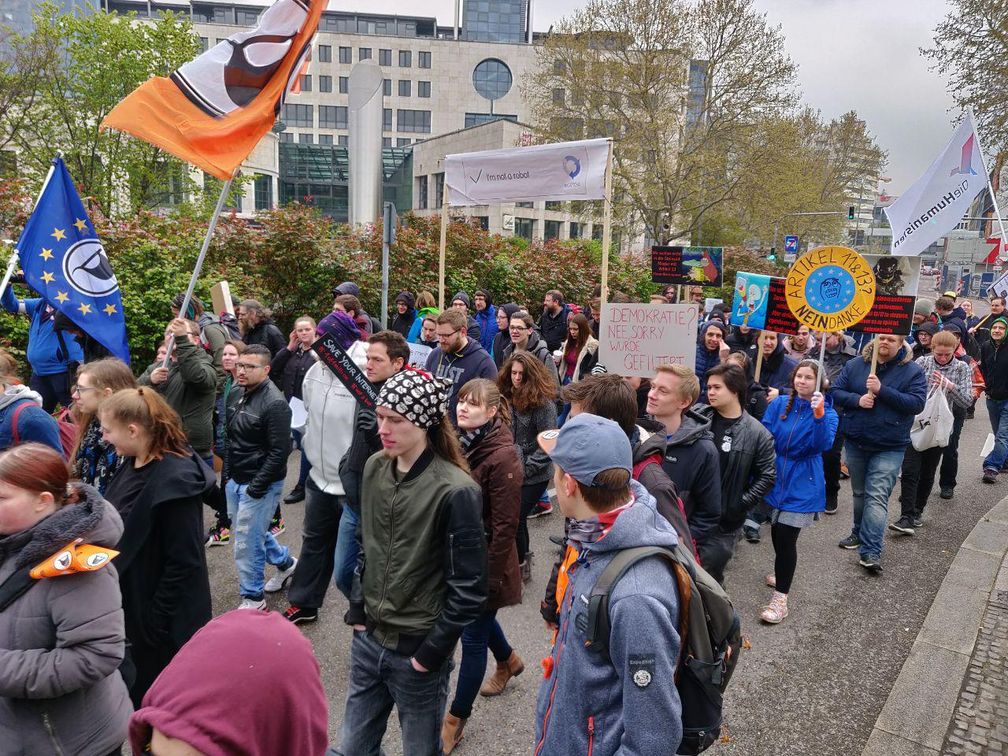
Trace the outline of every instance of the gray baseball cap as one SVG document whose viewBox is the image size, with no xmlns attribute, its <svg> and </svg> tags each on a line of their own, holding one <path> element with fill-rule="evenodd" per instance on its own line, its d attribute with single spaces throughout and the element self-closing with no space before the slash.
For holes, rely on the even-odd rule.
<svg viewBox="0 0 1008 756">
<path fill-rule="evenodd" d="M 632 471 L 632 452 L 629 440 L 618 424 L 608 419 L 588 413 L 582 413 L 568 420 L 560 430 L 551 430 L 540 433 L 537 438 L 540 447 L 548 454 L 555 464 L 583 485 L 602 488 L 595 484 L 595 479 L 600 472 L 611 469 L 625 469 L 628 474 L 628 481 Z"/>
</svg>

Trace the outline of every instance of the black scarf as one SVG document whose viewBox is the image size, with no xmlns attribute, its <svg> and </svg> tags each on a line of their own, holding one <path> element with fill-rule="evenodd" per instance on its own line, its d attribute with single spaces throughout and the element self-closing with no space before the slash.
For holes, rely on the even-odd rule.
<svg viewBox="0 0 1008 756">
<path fill-rule="evenodd" d="M 467 452 L 476 447 L 486 436 L 493 427 L 494 421 L 491 420 L 481 426 L 472 430 L 459 433 L 459 440 L 464 452 Z"/>
</svg>

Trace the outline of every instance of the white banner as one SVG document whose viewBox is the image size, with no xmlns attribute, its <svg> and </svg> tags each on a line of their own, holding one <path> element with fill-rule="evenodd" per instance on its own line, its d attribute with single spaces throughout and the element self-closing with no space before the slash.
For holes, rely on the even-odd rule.
<svg viewBox="0 0 1008 756">
<path fill-rule="evenodd" d="M 658 366 L 664 364 L 682 364 L 691 368 L 695 366 L 698 308 L 695 304 L 631 304 L 609 303 L 602 305 L 599 335 L 599 363 L 604 365 L 610 373 L 624 376 L 653 377 Z"/>
<path fill-rule="evenodd" d="M 944 150 L 917 182 L 885 211 L 893 232 L 891 251 L 893 255 L 908 256 L 917 255 L 956 226 L 968 210 L 973 200 L 988 185 L 979 142 L 971 115 L 967 113 Z"/>
<path fill-rule="evenodd" d="M 1008 297 L 1008 272 L 1006 272 L 1000 276 L 989 286 L 987 294 L 988 298 L 996 296 L 1001 297 Z"/>
<path fill-rule="evenodd" d="M 445 181 L 448 193 L 448 203 L 453 206 L 482 205 L 503 202 L 546 200 L 591 200 L 604 198 L 605 173 L 609 146 L 607 138 L 582 141 L 551 144 L 520 148 L 448 155 L 445 159 Z"/>
</svg>

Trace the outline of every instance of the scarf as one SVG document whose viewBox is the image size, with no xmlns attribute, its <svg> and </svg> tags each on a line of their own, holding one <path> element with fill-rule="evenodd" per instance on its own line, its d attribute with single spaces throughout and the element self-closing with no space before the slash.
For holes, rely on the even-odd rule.
<svg viewBox="0 0 1008 756">
<path fill-rule="evenodd" d="M 633 505 L 635 499 L 631 498 L 629 502 L 617 508 L 583 520 L 569 519 L 567 538 L 573 544 L 579 552 L 584 545 L 594 543 L 605 537 L 611 529 L 619 515 Z"/>
<path fill-rule="evenodd" d="M 463 451 L 467 453 L 474 448 L 482 441 L 493 427 L 494 421 L 491 420 L 479 427 L 471 430 L 459 432 L 459 440 Z"/>
</svg>

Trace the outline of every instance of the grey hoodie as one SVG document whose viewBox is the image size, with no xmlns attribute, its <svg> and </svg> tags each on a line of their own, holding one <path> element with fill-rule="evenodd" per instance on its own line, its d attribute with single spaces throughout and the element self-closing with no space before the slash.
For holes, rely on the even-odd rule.
<svg viewBox="0 0 1008 756">
<path fill-rule="evenodd" d="M 637 562 L 613 587 L 610 594 L 610 662 L 584 645 L 584 629 L 590 594 L 597 578 L 618 551 L 639 546 L 674 546 L 678 540 L 673 527 L 657 512 L 655 501 L 637 481 L 630 481 L 635 503 L 617 517 L 608 535 L 585 547 L 568 572 L 570 580 L 560 612 L 559 630 L 551 653 L 552 673 L 542 681 L 537 700 L 535 754 L 539 756 L 558 754 L 591 754 L 597 756 L 674 753 L 682 737 L 681 704 L 674 678 L 681 645 L 678 632 L 679 604 L 676 583 L 667 564 L 654 557 Z"/>
</svg>

